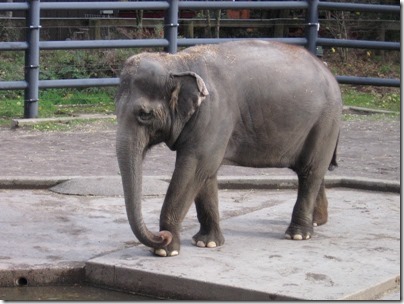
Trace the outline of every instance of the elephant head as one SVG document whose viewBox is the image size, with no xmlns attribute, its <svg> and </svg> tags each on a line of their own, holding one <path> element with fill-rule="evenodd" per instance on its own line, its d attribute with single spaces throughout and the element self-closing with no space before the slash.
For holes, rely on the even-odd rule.
<svg viewBox="0 0 404 304">
<path fill-rule="evenodd" d="M 147 150 L 153 145 L 164 142 L 175 151 L 175 144 L 187 122 L 195 112 L 209 93 L 204 82 L 200 76 L 192 72 L 173 70 L 173 68 L 167 68 L 170 59 L 167 55 L 156 57 L 145 54 L 131 57 L 124 65 L 120 79 L 120 84 L 116 98 L 116 110 L 118 125 L 116 141 L 116 151 L 122 179 L 127 214 L 131 229 L 140 242 L 149 247 L 160 248 L 170 244 L 172 237 L 171 233 L 167 231 L 161 231 L 157 234 L 150 232 L 144 223 L 141 209 L 142 187 L 142 163 Z"/>
</svg>

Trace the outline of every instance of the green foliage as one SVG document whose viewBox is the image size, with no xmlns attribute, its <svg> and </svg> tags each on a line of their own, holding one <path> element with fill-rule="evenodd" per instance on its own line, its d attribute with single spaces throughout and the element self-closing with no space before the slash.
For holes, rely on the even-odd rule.
<svg viewBox="0 0 404 304">
<path fill-rule="evenodd" d="M 344 105 L 349 106 L 363 107 L 365 108 L 386 110 L 399 112 L 401 107 L 401 103 L 400 96 L 398 92 L 391 92 L 384 94 L 379 93 L 375 92 L 363 92 L 359 91 L 354 88 L 345 89 L 342 90 L 342 93 Z"/>
<path fill-rule="evenodd" d="M 114 90 L 90 88 L 90 89 L 79 90 L 75 89 L 58 89 L 42 90 L 40 93 L 40 100 L 38 106 L 39 118 L 53 117 L 57 117 L 76 116 L 82 114 L 113 114 L 115 110 L 114 98 Z M 24 104 L 23 97 L 19 95 L 19 98 L 7 99 L 0 99 L 0 126 L 6 126 L 10 125 L 10 119 L 17 118 L 23 118 L 24 112 Z"/>
<path fill-rule="evenodd" d="M 67 116 L 73 116 L 79 114 L 90 114 L 95 113 L 112 114 L 114 111 L 114 103 L 112 91 L 90 88 L 82 90 L 72 89 L 57 89 L 45 90 L 40 93 L 39 111 L 40 117 Z"/>
<path fill-rule="evenodd" d="M 401 99 L 399 94 L 397 93 L 393 93 L 383 96 L 380 100 L 380 105 L 382 108 L 391 110 L 399 112 L 401 109 Z"/>
<path fill-rule="evenodd" d="M 112 119 L 108 118 L 109 119 L 96 119 L 74 120 L 59 121 L 45 122 L 40 122 L 33 124 L 30 128 L 37 131 L 47 132 L 51 132 L 53 131 L 57 132 L 64 131 L 68 131 L 80 129 L 84 129 L 88 130 L 91 126 L 96 124 L 111 125 L 116 125 L 116 119 Z M 26 128 L 28 127 L 23 127 Z"/>
<path fill-rule="evenodd" d="M 120 69 L 124 61 L 130 56 L 136 53 L 133 49 L 114 49 L 110 50 L 61 50 L 41 52 L 41 62 L 40 79 L 69 79 L 92 78 L 115 77 L 119 74 Z"/>
<path fill-rule="evenodd" d="M 24 52 L 15 51 L 13 52 L 0 52 L 0 81 L 19 81 L 24 79 Z M 0 91 L 0 100 L 11 99 L 18 99 L 21 97 L 22 91 Z"/>
<path fill-rule="evenodd" d="M 9 120 L 10 118 L 23 117 L 24 105 L 23 101 L 20 99 L 8 99 L 6 100 L 0 100 L 0 126 L 2 125 L 9 124 Z"/>
<path fill-rule="evenodd" d="M 19 41 L 21 37 L 25 35 L 24 30 L 21 29 L 21 27 L 16 27 L 14 22 L 9 18 L 4 18 L 4 16 L 1 17 L 3 17 L 0 21 L 0 41 Z"/>
<path fill-rule="evenodd" d="M 42 51 L 40 61 L 41 66 L 40 73 L 40 79 L 60 79 L 116 77 L 119 73 L 121 66 L 126 59 L 140 50 L 137 49 L 114 49 L 110 50 L 74 50 Z M 76 116 L 82 114 L 104 113 L 109 114 L 114 113 L 114 95 L 117 88 L 112 87 L 108 88 L 60 89 L 39 90 L 39 117 Z M 323 59 L 328 62 L 335 74 L 344 75 L 355 75 L 358 70 L 363 74 L 379 77 L 397 78 L 400 73 L 400 62 L 390 56 L 385 57 L 365 54 L 362 60 L 360 54 L 348 62 L 341 64 L 336 56 L 329 53 Z M 395 111 L 400 111 L 400 88 L 383 88 L 342 86 L 344 104 L 354 106 Z M 22 118 L 24 111 L 24 95 L 22 90 L 17 91 L 0 91 L 0 125 L 10 125 L 10 118 Z M 0 52 L 0 80 L 5 81 L 23 80 L 24 76 L 24 52 Z M 44 126 L 44 131 L 49 127 Z"/>
</svg>

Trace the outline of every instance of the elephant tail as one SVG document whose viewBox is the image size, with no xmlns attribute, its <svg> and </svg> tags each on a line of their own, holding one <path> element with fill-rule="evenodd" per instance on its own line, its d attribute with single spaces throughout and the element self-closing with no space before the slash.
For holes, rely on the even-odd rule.
<svg viewBox="0 0 404 304">
<path fill-rule="evenodd" d="M 337 166 L 338 168 L 337 157 L 337 149 L 339 140 L 339 136 L 340 134 L 339 132 L 337 139 L 333 155 L 331 162 L 328 168 L 329 171 L 333 171 Z"/>
</svg>

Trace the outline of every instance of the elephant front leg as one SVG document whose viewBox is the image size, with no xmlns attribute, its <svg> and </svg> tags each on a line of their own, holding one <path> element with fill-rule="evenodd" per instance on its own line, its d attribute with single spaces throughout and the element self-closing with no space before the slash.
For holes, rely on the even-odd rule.
<svg viewBox="0 0 404 304">
<path fill-rule="evenodd" d="M 219 224 L 220 218 L 218 206 L 218 197 L 217 176 L 214 176 L 206 181 L 206 182 L 199 192 L 195 200 L 197 215 L 200 225 L 200 231 L 192 237 L 192 243 L 199 247 L 204 247 L 213 248 L 224 244 L 224 239 Z"/>
<path fill-rule="evenodd" d="M 180 250 L 180 236 L 181 224 L 193 200 L 196 193 L 192 186 L 179 186 L 172 181 L 169 187 L 162 209 L 160 219 L 160 231 L 169 231 L 172 235 L 172 241 L 168 245 L 163 248 L 158 248 L 154 250 L 154 253 L 159 256 L 175 256 L 179 254 Z"/>
<path fill-rule="evenodd" d="M 155 248 L 154 253 L 159 256 L 174 256 L 179 254 L 180 250 L 180 236 L 181 224 L 197 194 L 203 185 L 203 179 L 196 174 L 199 162 L 195 157 L 182 157 L 177 154 L 176 166 L 163 204 L 160 217 L 160 231 L 169 231 L 172 235 L 172 241 L 166 246 L 162 248 Z"/>
<path fill-rule="evenodd" d="M 316 201 L 323 179 L 315 176 L 311 174 L 312 175 L 306 176 L 299 176 L 299 180 L 298 195 L 296 203 L 293 210 L 291 223 L 285 233 L 285 238 L 289 239 L 298 240 L 305 240 L 310 239 L 313 233 L 313 215 Z"/>
</svg>

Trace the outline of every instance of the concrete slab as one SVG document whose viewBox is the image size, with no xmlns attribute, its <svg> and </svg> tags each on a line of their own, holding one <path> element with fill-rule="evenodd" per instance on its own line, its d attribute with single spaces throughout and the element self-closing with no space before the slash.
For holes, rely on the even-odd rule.
<svg viewBox="0 0 404 304">
<path fill-rule="evenodd" d="M 123 190 L 120 176 L 88 177 L 64 177 L 62 176 L 51 179 L 35 180 L 25 177 L 6 179 L 0 179 L 0 188 L 46 188 L 50 187 L 51 191 L 62 194 L 92 196 L 123 196 Z M 290 176 L 273 176 L 269 177 L 263 176 L 235 176 L 219 177 L 218 184 L 220 189 L 236 190 L 251 189 L 297 189 L 298 181 L 296 175 Z M 399 182 L 358 177 L 328 176 L 325 180 L 326 188 L 339 187 L 387 192 L 400 192 L 401 186 Z M 146 196 L 165 195 L 172 176 L 143 176 L 142 194 Z"/>
<path fill-rule="evenodd" d="M 211 300 L 242 300 L 297 299 L 312 300 L 373 299 L 385 291 L 398 285 L 400 274 L 400 198 L 398 194 L 369 192 L 344 189 L 330 189 L 328 193 L 330 205 L 330 220 L 327 225 L 316 228 L 316 233 L 311 241 L 289 241 L 282 238 L 289 221 L 295 193 L 288 190 L 265 192 L 266 200 L 277 202 L 273 205 L 264 207 L 265 203 L 256 211 L 243 212 L 233 209 L 234 215 L 226 218 L 222 223 L 226 240 L 226 245 L 213 249 L 203 249 L 192 246 L 189 240 L 196 230 L 185 229 L 181 253 L 178 257 L 168 258 L 159 258 L 151 256 L 148 248 L 137 246 L 92 259 L 86 265 L 86 279 L 93 283 L 137 292 L 154 294 L 165 298 Z M 247 196 L 253 196 L 256 202 L 261 194 L 237 191 L 238 199 L 229 191 L 221 195 L 224 217 Z"/>
<path fill-rule="evenodd" d="M 190 237 L 199 230 L 195 212 L 192 207 L 183 224 L 182 249 L 180 256 L 172 258 L 158 258 L 151 255 L 149 249 L 138 243 L 130 230 L 126 217 L 123 197 L 107 197 L 64 195 L 44 190 L 0 190 L 0 223 L 2 230 L 0 241 L 0 286 L 17 286 L 19 280 L 24 281 L 30 286 L 75 283 L 86 278 L 92 284 L 174 298 L 201 299 L 284 299 L 288 298 L 309 299 L 376 299 L 399 284 L 400 264 L 400 193 L 386 193 L 340 188 L 328 189 L 330 205 L 330 219 L 327 225 L 316 228 L 314 239 L 303 242 L 288 241 L 281 238 L 288 224 L 296 195 L 296 190 L 220 190 L 222 224 L 226 239 L 225 245 L 215 249 L 202 249 L 190 245 Z M 152 231 L 157 231 L 163 195 L 156 193 L 144 198 L 143 205 L 145 221 Z"/>
<path fill-rule="evenodd" d="M 51 191 L 62 194 L 93 196 L 123 196 L 123 191 L 121 177 L 117 176 L 115 177 L 89 177 L 73 178 L 58 184 L 50 188 Z M 143 179 L 143 195 L 147 196 L 162 195 L 166 193 L 169 183 L 170 178 L 158 177 L 149 177 L 145 176 Z"/>
<path fill-rule="evenodd" d="M 86 260 L 98 255 L 137 244 L 129 228 L 126 217 L 122 199 L 106 199 L 102 198 L 59 195 L 45 190 L 0 190 L 0 224 L 2 228 L 0 242 L 0 287 L 17 286 L 20 278 L 24 278 L 29 286 L 74 283 L 83 277 L 83 270 Z"/>
</svg>

